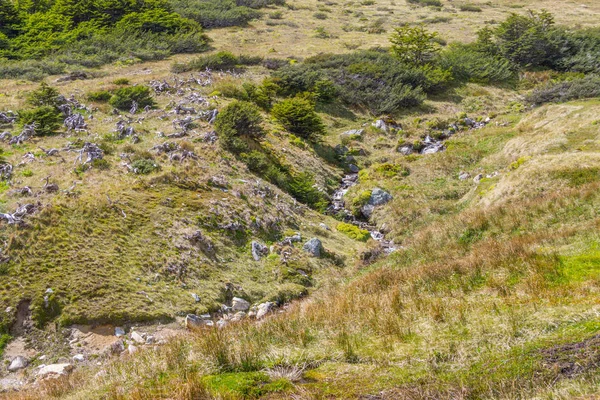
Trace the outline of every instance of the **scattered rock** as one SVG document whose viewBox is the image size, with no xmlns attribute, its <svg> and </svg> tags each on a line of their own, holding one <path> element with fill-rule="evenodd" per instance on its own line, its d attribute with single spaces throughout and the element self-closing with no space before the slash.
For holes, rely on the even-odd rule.
<svg viewBox="0 0 600 400">
<path fill-rule="evenodd" d="M 147 345 L 151 345 L 155 343 L 155 337 L 150 335 L 148 337 L 147 335 L 145 342 Z"/>
<path fill-rule="evenodd" d="M 261 319 L 267 315 L 274 307 L 276 303 L 271 302 L 267 302 L 259 305 L 256 314 L 256 319 Z"/>
<path fill-rule="evenodd" d="M 54 377 L 67 375 L 72 372 L 73 368 L 74 368 L 72 364 L 68 363 L 64 363 L 60 364 L 55 364 L 43 366 L 40 369 L 37 374 L 38 377 L 43 379 L 46 378 L 50 378 Z"/>
<path fill-rule="evenodd" d="M 218 320 L 216 325 L 217 325 L 218 328 L 222 328 L 226 326 L 229 323 L 225 320 L 223 319 L 219 319 L 221 320 Z"/>
<path fill-rule="evenodd" d="M 359 167 L 354 164 L 349 164 L 348 166 L 348 170 L 353 173 L 358 173 L 360 171 Z"/>
<path fill-rule="evenodd" d="M 375 206 L 371 204 L 367 204 L 361 207 L 361 212 L 366 218 L 370 218 L 373 213 Z"/>
<path fill-rule="evenodd" d="M 483 174 L 479 173 L 481 174 L 476 175 L 473 179 L 473 182 L 477 184 L 481 181 L 482 178 L 483 180 Z"/>
<path fill-rule="evenodd" d="M 335 146 L 334 150 L 337 155 L 344 155 L 349 152 L 349 150 L 346 146 L 339 144 Z"/>
<path fill-rule="evenodd" d="M 320 228 L 321 228 L 328 231 L 332 231 L 331 230 L 325 223 L 321 223 L 319 224 Z"/>
<path fill-rule="evenodd" d="M 128 348 L 128 352 L 130 355 L 135 354 L 138 350 L 137 346 L 133 345 L 134 344 L 129 344 Z"/>
<path fill-rule="evenodd" d="M 73 361 L 77 362 L 81 362 L 85 361 L 85 356 L 82 354 L 76 354 L 76 355 L 72 357 Z"/>
<path fill-rule="evenodd" d="M 201 300 L 200 296 L 195 293 L 192 293 L 191 295 L 195 301 L 196 303 L 197 301 L 197 303 L 201 301 Z"/>
<path fill-rule="evenodd" d="M 251 248 L 252 256 L 255 261 L 260 261 L 263 256 L 268 254 L 268 250 L 267 246 L 255 241 L 254 240 L 251 244 Z"/>
<path fill-rule="evenodd" d="M 304 244 L 303 249 L 310 254 L 315 257 L 320 257 L 323 250 L 322 242 L 317 238 L 312 238 Z"/>
<path fill-rule="evenodd" d="M 369 204 L 373 206 L 377 206 L 385 204 L 391 200 L 392 200 L 392 195 L 382 189 L 378 188 L 374 188 L 371 193 L 371 194 L 368 205 Z"/>
<path fill-rule="evenodd" d="M 16 356 L 12 361 L 8 367 L 8 371 L 11 372 L 15 372 L 22 369 L 26 368 L 28 366 L 29 362 L 25 357 L 21 356 Z"/>
<path fill-rule="evenodd" d="M 246 317 L 246 313 L 244 311 L 240 311 L 236 313 L 231 319 L 232 322 L 237 322 L 242 320 Z"/>
<path fill-rule="evenodd" d="M 232 310 L 235 311 L 247 311 L 250 307 L 250 303 L 247 301 L 243 299 L 238 297 L 234 297 L 232 300 Z"/>
<path fill-rule="evenodd" d="M 125 331 L 124 329 L 120 327 L 116 327 L 115 330 L 115 336 L 120 337 L 125 336 Z"/>
<path fill-rule="evenodd" d="M 111 354 L 120 354 L 125 351 L 125 347 L 123 342 L 122 340 L 118 340 L 110 345 L 109 349 L 108 349 Z"/>
<path fill-rule="evenodd" d="M 188 314 L 185 319 L 185 325 L 187 329 L 197 329 L 204 326 L 212 326 L 213 322 L 212 321 L 203 319 L 193 314 Z"/>
<path fill-rule="evenodd" d="M 467 179 L 470 178 L 470 174 L 467 172 L 461 172 L 458 177 L 458 179 L 462 181 Z"/>
<path fill-rule="evenodd" d="M 146 341 L 142 335 L 134 331 L 135 332 L 131 332 L 131 339 L 137 343 L 142 344 L 144 344 Z"/>
<path fill-rule="evenodd" d="M 364 129 L 353 129 L 355 130 L 350 130 L 342 133 L 340 136 L 342 138 L 348 137 L 349 138 L 357 136 L 360 137 L 365 133 Z"/>
</svg>

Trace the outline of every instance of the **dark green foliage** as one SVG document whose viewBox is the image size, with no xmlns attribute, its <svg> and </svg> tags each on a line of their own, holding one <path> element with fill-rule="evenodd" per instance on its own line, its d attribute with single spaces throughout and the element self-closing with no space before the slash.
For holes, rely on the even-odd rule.
<svg viewBox="0 0 600 400">
<path fill-rule="evenodd" d="M 459 7 L 460 11 L 467 12 L 480 12 L 482 11 L 481 7 L 471 4 L 464 4 Z"/>
<path fill-rule="evenodd" d="M 149 174 L 160 169 L 160 167 L 153 159 L 149 158 L 139 158 L 131 163 L 131 168 L 135 174 L 142 174 L 144 175 Z M 104 167 L 100 169 L 105 169 Z"/>
<path fill-rule="evenodd" d="M 22 110 L 18 112 L 19 120 L 19 126 L 21 127 L 35 123 L 35 131 L 36 135 L 41 136 L 53 135 L 59 130 L 63 122 L 60 114 L 53 106 L 41 106 L 31 109 Z"/>
<path fill-rule="evenodd" d="M 407 0 L 408 3 L 422 6 L 426 6 L 441 7 L 442 5 L 441 1 L 439 0 Z"/>
<path fill-rule="evenodd" d="M 202 26 L 206 28 L 224 27 L 231 26 L 241 26 L 246 24 L 250 21 L 260 17 L 261 13 L 243 4 L 247 2 L 228 0 L 172 0 L 175 10 L 183 16 L 197 22 Z M 258 2 L 253 2 L 252 5 L 258 4 Z M 258 8 L 263 6 L 255 6 Z M 263 3 L 270 3 L 266 1 Z"/>
<path fill-rule="evenodd" d="M 403 108 L 416 106 L 422 103 L 425 98 L 424 91 L 433 91 L 435 87 L 423 69 L 404 65 L 387 52 L 373 51 L 361 51 L 353 53 L 336 55 L 324 54 L 307 59 L 304 63 L 286 66 L 276 71 L 274 75 L 282 93 L 288 95 L 292 95 L 305 92 L 317 92 L 319 81 L 328 80 L 332 82 L 337 94 L 337 98 L 348 105 L 366 109 L 374 114 L 389 114 L 394 113 Z M 318 100 L 320 95 L 316 95 Z"/>
<path fill-rule="evenodd" d="M 107 102 L 111 99 L 112 95 L 110 92 L 103 90 L 100 91 L 92 92 L 87 95 L 88 100 L 96 102 Z"/>
<path fill-rule="evenodd" d="M 317 210 L 324 211 L 328 204 L 325 194 L 315 188 L 315 181 L 312 175 L 304 172 L 293 176 L 288 187 L 289 192 L 298 200 Z"/>
<path fill-rule="evenodd" d="M 274 105 L 272 109 L 272 115 L 289 131 L 301 137 L 308 139 L 312 139 L 325 133 L 325 128 L 321 119 L 314 109 L 314 104 L 309 100 L 299 97 L 289 98 Z"/>
<path fill-rule="evenodd" d="M 538 105 L 550 102 L 563 102 L 578 99 L 591 98 L 600 97 L 600 77 L 592 75 L 583 78 L 557 83 L 552 83 L 543 87 L 535 89 L 532 93 L 527 96 L 527 102 Z"/>
<path fill-rule="evenodd" d="M 149 87 L 144 86 L 135 86 L 131 87 L 128 87 L 117 89 L 109 101 L 110 105 L 118 109 L 126 111 L 130 110 L 134 101 L 137 102 L 139 109 L 143 109 L 147 106 L 154 107 L 155 103 L 151 96 Z"/>
<path fill-rule="evenodd" d="M 229 52 L 223 51 L 217 53 L 205 56 L 199 57 L 185 64 L 175 64 L 173 67 L 173 71 L 178 73 L 190 71 L 194 70 L 199 71 L 203 71 L 207 69 L 222 71 L 235 69 L 239 62 L 239 58 Z"/>
<path fill-rule="evenodd" d="M 27 100 L 28 104 L 34 107 L 47 106 L 53 107 L 58 110 L 59 106 L 65 103 L 65 100 L 63 96 L 61 96 L 57 89 L 54 88 L 43 82 L 38 89 L 31 92 L 27 95 Z"/>
<path fill-rule="evenodd" d="M 7 334 L 0 334 L 0 357 L 2 357 L 4 349 L 5 349 L 8 343 L 11 339 L 11 336 Z"/>
<path fill-rule="evenodd" d="M 18 30 L 17 29 L 20 23 L 20 18 L 17 10 L 14 6 L 11 0 L 0 0 L 0 34 L 4 34 L 8 38 L 12 37 L 17 34 Z M 0 45 L 0 49 L 3 47 Z"/>
<path fill-rule="evenodd" d="M 215 129 L 221 141 L 223 147 L 234 152 L 239 153 L 247 149 L 246 139 L 258 140 L 265 136 L 265 132 L 261 125 L 262 121 L 262 117 L 259 110 L 254 104 L 242 101 L 233 101 L 219 113 L 215 122 Z"/>
<path fill-rule="evenodd" d="M 478 50 L 477 46 L 461 44 L 456 43 L 451 45 L 442 53 L 440 63 L 444 69 L 452 71 L 454 78 L 459 81 L 466 82 L 474 82 L 486 84 L 495 83 L 504 83 L 509 82 L 516 78 L 515 70 L 510 61 L 502 57 L 489 54 Z"/>
</svg>

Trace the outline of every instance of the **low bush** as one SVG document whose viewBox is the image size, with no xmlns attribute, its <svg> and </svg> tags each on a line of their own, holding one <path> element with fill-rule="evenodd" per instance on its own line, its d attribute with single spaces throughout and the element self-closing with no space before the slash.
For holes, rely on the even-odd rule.
<svg viewBox="0 0 600 400">
<path fill-rule="evenodd" d="M 504 83 L 513 81 L 516 77 L 516 72 L 512 63 L 505 58 L 479 51 L 476 46 L 456 43 L 449 46 L 441 55 L 440 63 L 444 69 L 452 71 L 454 79 L 461 82 L 473 82 L 485 84 Z"/>
<path fill-rule="evenodd" d="M 219 113 L 215 122 L 215 130 L 219 136 L 221 145 L 225 148 L 234 152 L 239 153 L 247 149 L 247 139 L 258 140 L 265 136 L 265 132 L 261 125 L 262 121 L 262 117 L 258 108 L 252 103 L 241 101 L 234 101 L 227 106 Z"/>
<path fill-rule="evenodd" d="M 442 4 L 440 0 L 407 0 L 408 3 L 423 6 L 425 6 L 442 7 Z"/>
<path fill-rule="evenodd" d="M 154 107 L 155 103 L 151 96 L 150 89 L 145 86 L 133 86 L 129 87 L 121 88 L 115 91 L 109 102 L 112 106 L 120 110 L 127 111 L 131 109 L 135 100 L 140 110 L 147 106 Z"/>
<path fill-rule="evenodd" d="M 156 162 L 156 161 L 150 158 L 141 158 L 136 160 L 131 163 L 131 167 L 132 171 L 136 174 L 145 174 L 143 175 L 149 174 L 160 169 L 160 166 Z"/>
<path fill-rule="evenodd" d="M 22 128 L 26 125 L 35 124 L 35 134 L 38 136 L 47 136 L 56 134 L 63 122 L 61 115 L 54 107 L 47 105 L 19 111 L 18 116 L 19 127 Z"/>
<path fill-rule="evenodd" d="M 366 242 L 370 237 L 369 231 L 360 228 L 352 224 L 342 222 L 338 224 L 336 228 L 338 231 L 355 240 Z"/>
<path fill-rule="evenodd" d="M 289 131 L 301 137 L 308 139 L 313 139 L 325 133 L 325 127 L 319 115 L 315 112 L 313 103 L 306 99 L 299 97 L 289 98 L 274 105 L 272 109 L 272 116 L 285 127 Z"/>
<path fill-rule="evenodd" d="M 482 11 L 481 7 L 471 4 L 462 4 L 461 6 L 460 4 L 459 10 L 465 12 L 480 12 Z"/>
<path fill-rule="evenodd" d="M 551 102 L 562 102 L 579 99 L 592 98 L 600 97 L 600 76 L 591 75 L 583 78 L 557 83 L 552 83 L 540 88 L 536 89 L 527 96 L 527 102 L 538 105 Z"/>
<path fill-rule="evenodd" d="M 112 95 L 109 91 L 103 90 L 99 91 L 97 91 L 89 93 L 88 92 L 87 98 L 89 101 L 98 102 L 107 102 L 111 99 Z"/>
<path fill-rule="evenodd" d="M 184 64 L 175 64 L 173 67 L 173 71 L 178 73 L 196 70 L 196 71 L 213 70 L 222 71 L 235 69 L 239 62 L 239 58 L 229 52 L 222 51 L 214 54 L 199 57 Z"/>
</svg>

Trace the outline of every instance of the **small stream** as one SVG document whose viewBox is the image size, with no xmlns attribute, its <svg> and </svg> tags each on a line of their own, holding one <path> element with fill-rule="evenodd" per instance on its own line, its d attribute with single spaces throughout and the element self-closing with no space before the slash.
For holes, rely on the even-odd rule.
<svg viewBox="0 0 600 400">
<path fill-rule="evenodd" d="M 389 254 L 397 250 L 392 240 L 387 240 L 383 231 L 367 221 L 362 220 L 354 216 L 351 211 L 345 207 L 344 197 L 350 188 L 358 183 L 358 173 L 351 173 L 345 175 L 342 179 L 341 185 L 338 188 L 333 194 L 331 204 L 328 209 L 328 213 L 332 215 L 342 216 L 344 222 L 352 224 L 362 229 L 369 231 L 371 238 L 378 242 L 379 242 L 385 253 Z"/>
</svg>

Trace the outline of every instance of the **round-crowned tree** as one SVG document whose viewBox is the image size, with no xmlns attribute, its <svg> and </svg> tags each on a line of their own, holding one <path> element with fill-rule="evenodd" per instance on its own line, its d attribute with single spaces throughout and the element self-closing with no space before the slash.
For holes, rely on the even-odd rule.
<svg viewBox="0 0 600 400">
<path fill-rule="evenodd" d="M 235 152 L 241 152 L 247 149 L 247 139 L 259 140 L 264 137 L 266 133 L 261 125 L 263 119 L 257 106 L 251 103 L 243 101 L 234 101 L 225 107 L 218 115 L 215 122 L 215 129 L 224 147 Z"/>
<path fill-rule="evenodd" d="M 307 99 L 299 97 L 289 98 L 274 105 L 272 109 L 272 116 L 285 127 L 289 131 L 297 135 L 307 139 L 312 139 L 324 133 L 325 127 L 321 119 L 314 109 L 314 104 Z"/>
</svg>

